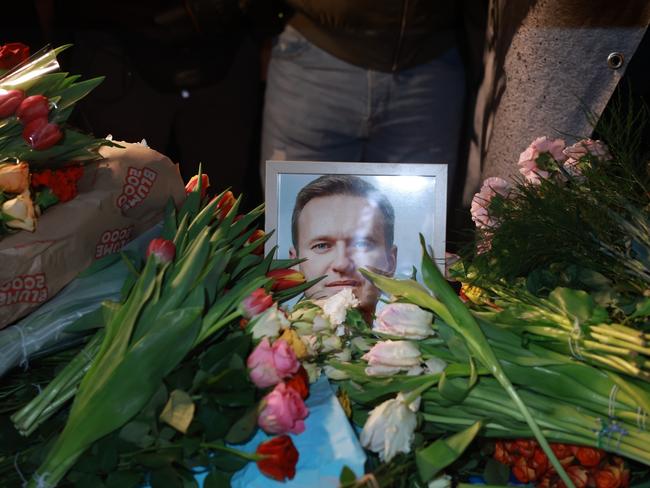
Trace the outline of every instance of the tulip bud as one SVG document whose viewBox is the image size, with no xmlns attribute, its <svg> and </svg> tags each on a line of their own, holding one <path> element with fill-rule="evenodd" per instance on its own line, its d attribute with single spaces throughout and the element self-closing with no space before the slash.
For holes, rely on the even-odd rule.
<svg viewBox="0 0 650 488">
<path fill-rule="evenodd" d="M 192 192 L 196 191 L 199 183 L 199 176 L 194 174 L 185 187 L 185 193 L 188 194 Z M 201 199 L 205 198 L 208 189 L 210 185 L 209 178 L 207 174 L 201 174 L 201 193 L 200 195 Z"/>
<path fill-rule="evenodd" d="M 288 289 L 301 284 L 305 282 L 305 278 L 303 274 L 293 269 L 277 269 L 267 272 L 266 277 L 273 279 L 272 291 L 280 291 Z"/>
<path fill-rule="evenodd" d="M 220 199 L 217 205 L 217 212 L 219 216 L 219 220 L 223 220 L 228 214 L 232 208 L 236 201 L 235 197 L 231 191 L 227 191 Z"/>
<path fill-rule="evenodd" d="M 16 112 L 17 118 L 25 125 L 36 119 L 45 118 L 47 119 L 49 112 L 49 106 L 48 99 L 42 95 L 33 95 L 22 100 Z"/>
<path fill-rule="evenodd" d="M 259 229 L 256 229 L 247 240 L 247 244 L 250 244 L 264 237 L 265 236 L 265 232 Z M 259 255 L 264 255 L 264 247 L 262 243 L 256 247 L 252 252 L 252 254 Z"/>
<path fill-rule="evenodd" d="M 10 90 L 8 91 L 0 90 L 0 118 L 5 118 L 10 116 L 14 114 L 24 98 L 24 93 L 20 90 Z"/>
<path fill-rule="evenodd" d="M 263 312 L 274 304 L 271 296 L 266 293 L 264 289 L 261 288 L 254 291 L 240 303 L 240 308 L 244 317 L 251 318 Z"/>
<path fill-rule="evenodd" d="M 24 162 L 16 164 L 11 163 L 3 164 L 0 163 L 0 192 L 20 194 L 29 188 L 29 168 L 28 164 Z"/>
<path fill-rule="evenodd" d="M 24 128 L 22 134 L 24 139 L 33 149 L 40 150 L 44 150 L 49 148 L 56 144 L 64 136 L 58 125 L 54 123 L 48 123 L 47 118 L 37 118 L 28 123 Z"/>
<path fill-rule="evenodd" d="M 153 238 L 150 242 L 146 251 L 146 258 L 153 254 L 156 261 L 163 264 L 171 262 L 174 259 L 176 250 L 174 243 L 172 241 L 161 238 Z"/>
<path fill-rule="evenodd" d="M 0 212 L 6 216 L 11 218 L 11 220 L 5 220 L 5 224 L 11 228 L 21 229 L 29 231 L 35 231 L 35 210 L 28 189 L 15 198 L 5 201 L 0 208 Z"/>
</svg>

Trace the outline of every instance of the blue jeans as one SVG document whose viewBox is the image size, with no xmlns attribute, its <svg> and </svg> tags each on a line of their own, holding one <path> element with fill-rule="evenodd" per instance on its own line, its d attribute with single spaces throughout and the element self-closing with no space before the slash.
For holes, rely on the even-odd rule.
<svg viewBox="0 0 650 488">
<path fill-rule="evenodd" d="M 413 163 L 448 163 L 451 184 L 456 164 L 465 90 L 464 69 L 457 48 L 450 49 L 431 62 L 395 73 L 372 71 L 344 62 L 313 45 L 291 26 L 287 26 L 275 42 L 269 67 L 265 99 L 262 141 L 262 174 L 265 160 L 406 162 Z"/>
</svg>

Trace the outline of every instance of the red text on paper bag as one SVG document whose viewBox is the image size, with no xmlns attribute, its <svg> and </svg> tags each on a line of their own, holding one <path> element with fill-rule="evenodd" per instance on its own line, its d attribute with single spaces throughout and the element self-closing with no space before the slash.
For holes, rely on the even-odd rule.
<svg viewBox="0 0 650 488">
<path fill-rule="evenodd" d="M 97 259 L 102 257 L 119 251 L 131 240 L 134 228 L 132 225 L 119 229 L 110 229 L 105 231 L 100 237 L 99 241 L 96 246 L 95 257 Z"/>
<path fill-rule="evenodd" d="M 38 274 L 16 276 L 12 280 L 0 285 L 0 306 L 9 306 L 18 303 L 40 303 L 48 300 L 48 293 L 45 273 L 36 273 Z"/>
<path fill-rule="evenodd" d="M 124 211 L 135 207 L 142 203 L 148 195 L 158 175 L 156 171 L 150 168 L 141 168 L 129 167 L 125 179 L 121 194 L 117 197 L 116 204 L 119 209 Z"/>
</svg>

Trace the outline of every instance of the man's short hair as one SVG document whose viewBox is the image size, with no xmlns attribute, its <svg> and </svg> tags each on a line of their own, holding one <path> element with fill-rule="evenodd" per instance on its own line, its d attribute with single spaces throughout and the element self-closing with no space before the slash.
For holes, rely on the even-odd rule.
<svg viewBox="0 0 650 488">
<path fill-rule="evenodd" d="M 339 195 L 346 195 L 366 198 L 370 201 L 376 203 L 383 217 L 384 235 L 387 250 L 393 246 L 394 238 L 394 210 L 392 205 L 385 195 L 377 190 L 372 184 L 359 177 L 351 175 L 324 175 L 304 186 L 297 195 L 291 221 L 292 239 L 294 248 L 298 251 L 298 222 L 301 212 L 308 202 L 315 198 Z"/>
</svg>

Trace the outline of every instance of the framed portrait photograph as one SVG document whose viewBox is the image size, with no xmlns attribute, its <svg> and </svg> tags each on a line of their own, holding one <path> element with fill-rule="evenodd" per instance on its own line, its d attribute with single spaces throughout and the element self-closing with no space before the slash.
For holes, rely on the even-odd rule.
<svg viewBox="0 0 650 488">
<path fill-rule="evenodd" d="M 423 234 L 441 270 L 444 268 L 447 189 L 447 165 L 436 164 L 266 161 L 266 197 L 265 232 L 276 231 L 266 244 L 267 253 L 277 244 L 277 258 L 303 258 L 307 260 L 298 266 L 308 280 L 326 275 L 326 277 L 304 294 L 308 298 L 326 298 L 346 287 L 352 287 L 363 308 L 374 309 L 379 297 L 378 292 L 359 272 L 360 267 L 389 276 L 407 278 L 412 276 L 414 266 L 419 272 L 421 257 L 419 234 Z"/>
</svg>

